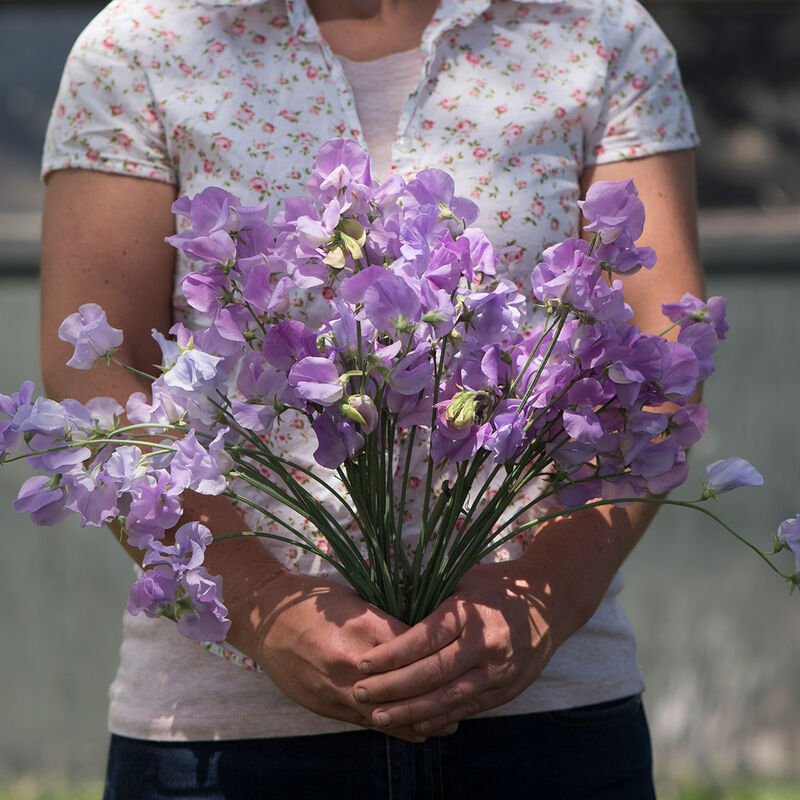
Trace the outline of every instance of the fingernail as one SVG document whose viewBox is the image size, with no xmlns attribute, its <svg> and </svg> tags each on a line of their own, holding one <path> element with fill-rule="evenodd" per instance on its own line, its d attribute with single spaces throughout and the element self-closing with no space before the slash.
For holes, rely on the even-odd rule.
<svg viewBox="0 0 800 800">
<path fill-rule="evenodd" d="M 373 666 L 370 662 L 366 661 L 362 661 L 358 667 L 359 671 L 363 674 L 371 674 L 373 671 Z"/>
<path fill-rule="evenodd" d="M 354 690 L 354 696 L 356 701 L 360 702 L 365 703 L 369 701 L 369 694 L 367 690 L 363 687 L 359 687 Z"/>
<path fill-rule="evenodd" d="M 430 721 L 425 720 L 418 723 L 414 726 L 415 730 L 419 732 L 424 732 L 430 729 L 431 725 Z"/>
<path fill-rule="evenodd" d="M 376 714 L 375 720 L 377 724 L 381 727 L 388 727 L 391 723 L 391 719 L 389 714 L 385 712 L 380 712 Z"/>
<path fill-rule="evenodd" d="M 454 723 L 446 727 L 445 731 L 447 734 L 451 734 L 455 732 L 458 728 L 458 723 Z"/>
</svg>

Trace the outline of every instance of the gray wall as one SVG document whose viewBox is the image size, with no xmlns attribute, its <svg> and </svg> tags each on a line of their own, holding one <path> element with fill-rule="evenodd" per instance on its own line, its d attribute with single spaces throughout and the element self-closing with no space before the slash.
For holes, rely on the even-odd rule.
<svg viewBox="0 0 800 800">
<path fill-rule="evenodd" d="M 646 697 L 655 743 L 657 771 L 668 776 L 700 772 L 723 777 L 736 773 L 800 778 L 800 734 L 795 715 L 800 703 L 800 596 L 790 596 L 782 583 L 746 549 L 697 514 L 681 509 L 664 509 L 625 567 L 627 608 L 639 636 L 640 657 L 649 687 Z M 10 506 L 27 469 L 5 464 L 0 470 L 0 609 L 0 776 L 38 770 L 99 777 L 106 748 L 105 725 L 106 689 L 116 667 L 120 616 L 131 575 L 127 559 L 107 532 L 72 524 L 50 529 L 34 527 Z M 764 472 L 766 487 L 725 496 L 718 509 L 724 518 L 767 548 L 778 522 L 800 511 L 800 433 L 797 406 L 800 384 L 796 307 L 800 298 L 800 278 L 775 275 L 765 279 L 712 277 L 709 290 L 728 297 L 732 330 L 719 352 L 718 373 L 707 384 L 706 399 L 712 410 L 712 428 L 693 453 L 695 475 L 675 496 L 694 497 L 704 463 L 734 454 L 748 458 Z M 37 306 L 35 282 L 25 279 L 0 280 L 0 391 L 9 392 L 35 373 L 37 360 Z"/>
</svg>

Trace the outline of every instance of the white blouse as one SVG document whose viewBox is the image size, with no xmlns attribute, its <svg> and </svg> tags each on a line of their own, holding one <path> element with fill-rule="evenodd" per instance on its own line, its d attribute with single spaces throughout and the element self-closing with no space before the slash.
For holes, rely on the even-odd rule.
<svg viewBox="0 0 800 800">
<path fill-rule="evenodd" d="M 302 193 L 317 146 L 329 138 L 348 136 L 374 148 L 382 166 L 408 176 L 426 167 L 446 168 L 455 176 L 457 192 L 475 199 L 482 211 L 477 221 L 503 256 L 500 272 L 528 290 L 528 275 L 543 247 L 577 233 L 579 180 L 584 167 L 695 146 L 697 140 L 670 44 L 636 0 L 578 0 L 562 2 L 443 0 L 424 33 L 420 50 L 360 65 L 337 58 L 324 41 L 304 0 L 208 0 L 115 0 L 82 33 L 68 61 L 47 136 L 42 172 L 74 167 L 132 175 L 175 184 L 181 193 L 194 194 L 210 184 L 225 187 L 251 205 L 269 198 L 274 213 L 282 196 Z M 167 740 L 260 737 L 346 730 L 352 726 L 319 717 L 289 701 L 262 675 L 235 668 L 180 637 L 168 621 L 126 616 L 121 669 L 112 687 L 111 730 L 126 736 Z M 489 714 L 512 714 L 568 707 L 611 699 L 642 690 L 631 630 L 615 598 L 622 586 L 618 576 L 593 619 L 561 648 L 540 677 L 522 696 Z M 273 435 L 274 444 L 311 463 L 317 440 L 300 418 L 287 419 Z M 290 545 L 275 545 L 274 550 L 289 568 L 324 573 L 324 563 Z M 298 313 L 313 324 L 316 306 L 312 297 L 297 299 Z M 499 559 L 517 557 L 527 540 L 523 536 L 494 555 Z M 370 133 L 379 101 L 384 115 L 383 132 Z M 192 318 L 176 296 L 176 314 Z M 175 276 L 191 268 L 180 256 Z M 247 516 L 251 528 L 269 524 Z"/>
</svg>

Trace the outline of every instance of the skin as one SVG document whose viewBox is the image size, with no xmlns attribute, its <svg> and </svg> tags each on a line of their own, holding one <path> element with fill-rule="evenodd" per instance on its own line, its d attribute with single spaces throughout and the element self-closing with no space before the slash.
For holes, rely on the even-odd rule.
<svg viewBox="0 0 800 800">
<path fill-rule="evenodd" d="M 222 575 L 232 628 L 227 640 L 257 661 L 283 692 L 313 712 L 416 741 L 453 732 L 460 720 L 511 700 L 535 680 L 559 646 L 592 616 L 613 577 L 653 516 L 653 505 L 591 510 L 542 525 L 520 560 L 476 567 L 467 574 L 457 592 L 429 617 L 411 629 L 360 599 L 352 590 L 328 580 L 289 573 L 260 541 L 248 537 L 219 543 L 208 549 L 206 563 L 210 573 Z M 56 339 L 58 324 L 84 302 L 103 305 L 110 322 L 127 333 L 118 359 L 146 372 L 161 360 L 150 329 L 170 329 L 174 251 L 162 239 L 173 232 L 173 185 L 99 172 L 64 170 L 49 175 L 44 206 L 42 244 L 42 370 L 48 394 L 56 399 L 113 396 L 123 403 L 133 391 L 147 391 L 147 382 L 116 366 L 99 366 L 87 373 L 65 367 L 72 348 Z M 693 157 L 688 150 L 590 168 L 582 176 L 583 191 L 594 181 L 634 178 L 649 216 L 641 243 L 654 247 L 659 255 L 658 277 L 639 275 L 626 279 L 626 296 L 642 329 L 658 333 L 665 327 L 659 304 L 703 289 L 695 223 Z M 354 2 L 326 12 L 322 3 L 310 3 L 334 52 L 361 61 L 416 47 L 435 4 L 423 4 Z M 185 498 L 185 520 L 201 520 L 218 536 L 243 529 L 239 514 L 226 499 L 190 495 Z"/>
</svg>

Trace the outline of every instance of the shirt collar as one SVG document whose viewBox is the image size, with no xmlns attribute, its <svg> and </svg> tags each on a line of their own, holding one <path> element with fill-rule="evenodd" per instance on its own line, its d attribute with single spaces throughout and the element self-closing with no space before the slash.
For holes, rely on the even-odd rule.
<svg viewBox="0 0 800 800">
<path fill-rule="evenodd" d="M 443 31 L 458 25 L 465 26 L 490 7 L 492 0 L 440 0 L 439 5 L 424 35 L 423 46 L 428 48 Z M 308 7 L 306 0 L 284 0 L 290 27 L 299 38 L 309 40 L 319 39 L 320 35 L 316 20 Z M 201 5 L 219 7 L 245 7 L 263 4 L 269 0 L 197 0 Z M 543 1 L 541 0 L 513 0 L 518 3 L 529 4 Z"/>
</svg>

